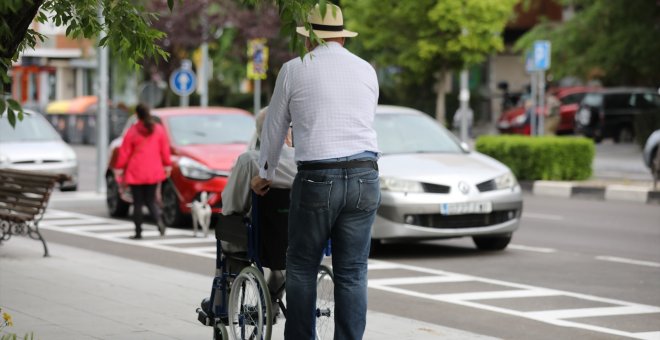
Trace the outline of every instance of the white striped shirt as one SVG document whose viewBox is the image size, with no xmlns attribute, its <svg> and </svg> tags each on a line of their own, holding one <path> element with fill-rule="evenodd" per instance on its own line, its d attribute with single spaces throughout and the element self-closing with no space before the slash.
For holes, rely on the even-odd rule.
<svg viewBox="0 0 660 340">
<path fill-rule="evenodd" d="M 259 161 L 261 178 L 272 179 L 290 122 L 293 121 L 293 130 L 296 161 L 307 161 L 346 157 L 366 151 L 379 152 L 373 123 L 379 92 L 377 76 L 372 66 L 347 50 L 337 42 L 328 42 L 317 47 L 302 58 L 296 58 L 284 64 L 278 76 L 273 96 L 269 105 L 261 137 L 261 149 Z"/>
</svg>

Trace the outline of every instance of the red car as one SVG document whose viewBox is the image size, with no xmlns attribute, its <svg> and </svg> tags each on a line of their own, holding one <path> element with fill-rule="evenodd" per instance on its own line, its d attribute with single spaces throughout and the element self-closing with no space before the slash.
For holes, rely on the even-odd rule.
<svg viewBox="0 0 660 340">
<path fill-rule="evenodd" d="M 556 97 L 559 101 L 559 113 L 560 119 L 556 131 L 557 134 L 570 134 L 574 133 L 574 118 L 583 97 L 594 88 L 584 87 L 565 87 L 563 88 L 558 88 L 548 91 L 548 94 Z M 529 135 L 531 130 L 529 113 L 523 104 L 503 113 L 498 121 L 497 126 L 501 133 Z M 537 109 L 538 115 L 546 110 Z M 526 102 L 523 98 L 522 103 Z"/>
<path fill-rule="evenodd" d="M 237 108 L 214 107 L 202 108 L 198 107 L 153 109 L 152 114 L 164 127 L 170 141 L 173 166 L 171 177 L 162 184 L 161 191 L 163 222 L 170 227 L 186 224 L 191 210 L 189 204 L 194 200 L 198 200 L 202 192 L 208 192 L 208 201 L 214 213 L 220 213 L 222 208 L 221 193 L 226 185 L 229 174 L 238 156 L 246 150 L 255 129 L 254 117 L 248 112 Z M 131 116 L 121 136 L 110 143 L 110 158 L 106 174 L 107 194 L 107 205 L 110 215 L 116 217 L 126 216 L 132 200 L 129 190 L 118 185 L 113 170 L 122 138 L 130 126 L 136 122 L 136 116 Z"/>
</svg>

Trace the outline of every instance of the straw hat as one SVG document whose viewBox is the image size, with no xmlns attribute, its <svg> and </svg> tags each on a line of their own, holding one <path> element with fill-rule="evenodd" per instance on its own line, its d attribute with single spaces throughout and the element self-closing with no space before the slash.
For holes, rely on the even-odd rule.
<svg viewBox="0 0 660 340">
<path fill-rule="evenodd" d="M 308 16 L 308 21 L 311 25 L 315 35 L 322 39 L 328 38 L 349 37 L 354 37 L 358 35 L 358 33 L 350 31 L 344 29 L 343 22 L 343 16 L 341 10 L 338 6 L 328 3 L 326 9 L 325 17 L 321 18 L 320 6 L 317 4 L 310 12 Z M 306 37 L 309 37 L 310 33 L 304 26 L 296 28 L 297 33 Z"/>
</svg>

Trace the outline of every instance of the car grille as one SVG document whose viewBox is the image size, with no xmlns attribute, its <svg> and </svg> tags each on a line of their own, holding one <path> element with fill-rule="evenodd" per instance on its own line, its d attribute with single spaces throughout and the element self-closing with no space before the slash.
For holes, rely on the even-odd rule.
<svg viewBox="0 0 660 340">
<path fill-rule="evenodd" d="M 441 229 L 449 229 L 470 228 L 490 226 L 506 222 L 515 218 L 519 215 L 519 210 L 504 210 L 500 211 L 494 211 L 488 214 L 475 214 L 453 215 L 429 214 L 406 215 L 405 218 L 406 223 L 418 226 Z"/>
<path fill-rule="evenodd" d="M 451 191 L 449 186 L 434 184 L 426 183 L 421 183 L 422 186 L 424 190 L 424 192 L 433 193 L 438 193 L 447 194 Z"/>
<path fill-rule="evenodd" d="M 477 184 L 477 187 L 480 192 L 485 192 L 492 191 L 496 189 L 496 185 L 495 180 L 491 180 Z"/>
</svg>

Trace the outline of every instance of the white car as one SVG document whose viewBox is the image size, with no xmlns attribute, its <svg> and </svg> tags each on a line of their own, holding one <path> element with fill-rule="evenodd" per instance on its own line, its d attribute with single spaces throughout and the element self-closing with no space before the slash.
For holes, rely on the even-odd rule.
<svg viewBox="0 0 660 340">
<path fill-rule="evenodd" d="M 472 237 L 477 247 L 486 250 L 502 250 L 509 244 L 513 233 L 519 226 L 523 206 L 521 189 L 515 177 L 508 167 L 496 160 L 480 153 L 471 151 L 446 129 L 428 115 L 414 109 L 394 106 L 378 106 L 374 124 L 378 137 L 378 143 L 382 153 L 379 163 L 382 200 L 372 231 L 372 245 L 377 246 L 381 241 L 394 240 L 418 240 L 462 237 L 467 236 Z"/>
<path fill-rule="evenodd" d="M 57 174 L 64 174 L 70 176 L 71 180 L 61 183 L 60 188 L 64 191 L 77 191 L 78 179 L 78 164 L 77 157 L 73 149 L 65 143 L 48 121 L 39 113 L 27 110 L 23 121 L 17 121 L 15 127 L 10 126 L 8 119 L 4 116 L 0 120 L 0 168 L 34 171 L 39 171 Z"/>
</svg>

